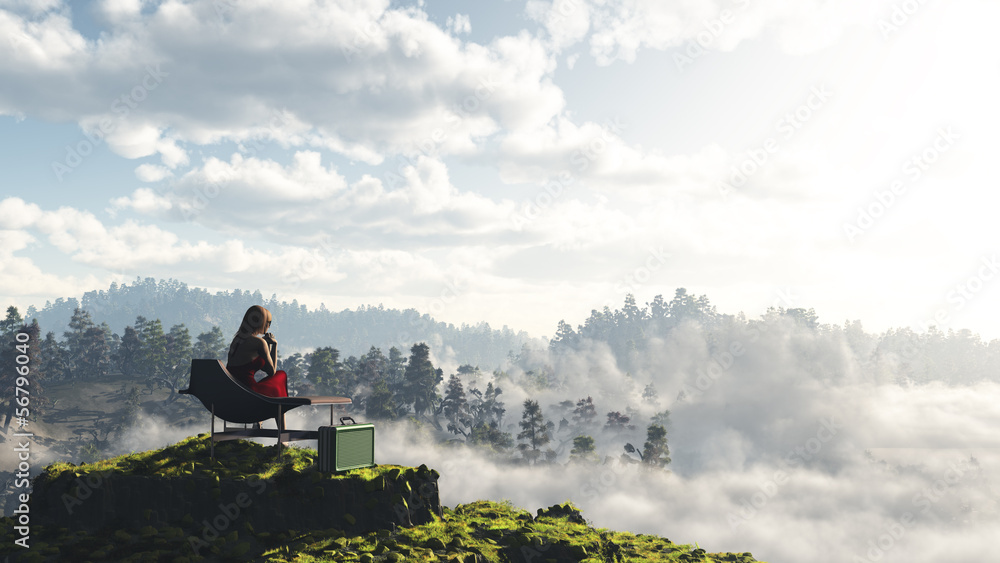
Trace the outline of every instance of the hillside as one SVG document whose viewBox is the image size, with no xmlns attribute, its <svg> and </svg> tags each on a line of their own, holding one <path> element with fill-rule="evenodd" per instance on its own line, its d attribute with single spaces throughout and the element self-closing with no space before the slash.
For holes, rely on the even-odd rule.
<svg viewBox="0 0 1000 563">
<path fill-rule="evenodd" d="M 657 537 L 592 528 L 570 503 L 537 510 L 536 516 L 505 502 L 479 501 L 450 508 L 438 505 L 437 472 L 424 466 L 413 468 L 385 465 L 333 475 L 317 471 L 315 450 L 288 448 L 277 461 L 274 448 L 242 440 L 217 444 L 215 463 L 208 459 L 208 435 L 202 434 L 162 449 L 126 455 L 89 464 L 53 463 L 36 478 L 29 506 L 31 518 L 28 550 L 13 544 L 19 536 L 12 518 L 3 518 L 3 539 L 0 555 L 14 561 L 240 561 L 307 562 L 359 561 L 364 562 L 419 561 L 496 562 L 515 561 L 598 562 L 681 561 L 754 562 L 750 553 L 708 553 L 703 549 Z"/>
<path fill-rule="evenodd" d="M 274 316 L 274 330 L 285 354 L 329 345 L 339 350 L 344 356 L 364 354 L 372 345 L 387 351 L 394 346 L 405 350 L 418 341 L 434 342 L 437 347 L 451 347 L 456 353 L 455 361 L 492 369 L 502 363 L 512 351 L 515 355 L 524 344 L 533 341 L 527 333 L 505 327 L 495 329 L 485 322 L 459 326 L 439 321 L 414 309 L 401 310 L 372 305 L 334 311 L 322 306 L 310 309 L 296 301 L 281 301 L 276 294 L 266 298 L 259 290 L 249 291 L 237 289 L 212 293 L 202 288 L 190 288 L 179 280 L 136 279 L 130 284 L 113 284 L 106 290 L 87 291 L 81 298 L 60 298 L 41 307 L 32 306 L 26 310 L 25 320 L 37 319 L 43 335 L 50 330 L 61 338 L 77 306 L 87 310 L 96 324 L 107 323 L 113 333 L 123 336 L 125 327 L 135 323 L 137 316 L 161 320 L 165 329 L 183 323 L 193 336 L 217 326 L 228 336 L 235 332 L 246 309 L 252 305 L 264 305 Z"/>
<path fill-rule="evenodd" d="M 121 418 L 129 389 L 139 389 L 138 406 L 141 412 L 161 416 L 171 428 L 184 428 L 192 424 L 200 430 L 208 427 L 208 414 L 198 402 L 181 396 L 168 410 L 160 407 L 170 395 L 169 390 L 161 388 L 150 388 L 135 380 L 121 376 L 110 376 L 97 380 L 84 383 L 69 381 L 47 384 L 44 391 L 46 396 L 53 404 L 42 414 L 29 421 L 28 430 L 35 434 L 31 452 L 38 458 L 55 461 L 74 461 L 80 459 L 81 448 L 93 442 L 93 434 L 99 422 Z M 0 455 L 0 473 L 10 473 L 17 465 L 16 453 L 9 448 L 5 448 Z M 8 433 L 15 431 L 12 426 Z"/>
</svg>

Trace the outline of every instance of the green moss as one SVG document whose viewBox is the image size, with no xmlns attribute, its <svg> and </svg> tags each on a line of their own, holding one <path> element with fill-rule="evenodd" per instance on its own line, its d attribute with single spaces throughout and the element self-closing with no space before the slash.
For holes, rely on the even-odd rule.
<svg viewBox="0 0 1000 563">
<path fill-rule="evenodd" d="M 337 528 L 257 534 L 250 525 L 232 531 L 195 555 L 191 550 L 191 539 L 200 537 L 199 525 L 189 516 L 160 530 L 147 525 L 128 530 L 104 530 L 97 534 L 38 526 L 31 531 L 34 545 L 49 545 L 44 549 L 32 549 L 27 560 L 48 561 L 163 561 L 248 560 L 297 563 L 345 561 L 385 562 L 402 561 L 500 562 L 525 560 L 542 561 L 688 562 L 745 563 L 755 561 L 749 553 L 709 553 L 695 545 L 674 544 L 666 538 L 591 528 L 575 506 L 569 502 L 538 510 L 536 516 L 505 501 L 478 501 L 443 510 L 443 517 L 422 525 L 350 535 Z M 317 471 L 315 451 L 287 447 L 279 460 L 274 448 L 239 440 L 217 443 L 214 463 L 208 457 L 209 437 L 204 433 L 160 450 L 134 453 L 79 466 L 59 462 L 46 467 L 39 479 L 106 479 L 109 473 L 179 478 L 189 483 L 202 479 L 216 484 L 225 479 L 273 479 L 295 483 L 301 490 L 321 495 L 325 480 L 351 479 L 364 481 L 364 489 L 374 495 L 388 489 L 411 492 L 417 478 L 435 478 L 438 473 L 423 465 L 417 468 L 383 465 L 336 474 L 324 474 Z M 9 539 L 13 520 L 0 517 L 0 527 Z M 0 546 L 0 558 L 14 554 L 11 540 Z M 353 527 L 358 523 L 353 515 L 345 513 L 339 525 Z M 396 494 L 390 502 L 406 504 L 405 496 Z M 152 510 L 145 511 L 143 525 L 152 520 Z"/>
</svg>

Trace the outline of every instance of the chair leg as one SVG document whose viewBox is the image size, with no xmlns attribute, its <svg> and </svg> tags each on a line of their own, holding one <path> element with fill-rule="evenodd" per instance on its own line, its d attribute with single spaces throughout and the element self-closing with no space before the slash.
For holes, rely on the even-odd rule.
<svg viewBox="0 0 1000 563">
<path fill-rule="evenodd" d="M 213 462 L 214 460 L 215 424 L 214 404 L 213 402 L 212 409 L 211 429 L 210 446 L 210 458 Z"/>
<path fill-rule="evenodd" d="M 283 413 L 281 409 L 281 405 L 278 405 L 278 413 L 276 419 L 276 423 L 278 430 L 278 446 L 277 451 L 278 459 L 280 460 L 282 449 L 282 441 L 284 429 L 284 418 Z"/>
</svg>

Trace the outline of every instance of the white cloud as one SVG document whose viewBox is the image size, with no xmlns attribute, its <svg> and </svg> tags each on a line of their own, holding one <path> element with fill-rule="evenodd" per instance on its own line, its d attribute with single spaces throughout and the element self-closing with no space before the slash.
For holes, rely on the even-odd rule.
<svg viewBox="0 0 1000 563">
<path fill-rule="evenodd" d="M 453 17 L 449 17 L 446 21 L 446 26 L 451 29 L 454 34 L 466 34 L 471 33 L 471 22 L 468 15 L 457 14 Z"/>
<path fill-rule="evenodd" d="M 462 42 L 429 21 L 425 13 L 414 8 L 389 9 L 387 2 L 336 4 L 305 2 L 278 6 L 237 2 L 217 12 L 218 2 L 203 0 L 183 4 L 170 2 L 159 4 L 149 13 L 136 16 L 136 2 L 106 2 L 101 7 L 110 27 L 98 42 L 82 36 L 62 12 L 49 12 L 30 20 L 13 12 L 0 11 L 0 34 L 26 38 L 19 45 L 0 44 L 0 80 L 17 86 L 0 93 L 0 112 L 79 122 L 91 134 L 99 130 L 114 152 L 131 159 L 159 153 L 168 169 L 187 163 L 185 144 L 266 139 L 297 146 L 319 146 L 374 164 L 387 154 L 413 153 L 430 143 L 436 153 L 468 152 L 499 128 L 534 127 L 548 120 L 563 108 L 562 92 L 545 78 L 555 67 L 541 42 L 527 34 L 499 38 L 487 46 Z M 469 29 L 468 17 L 455 17 L 451 26 L 460 31 Z M 281 114 L 277 122 L 265 116 Z"/>
<path fill-rule="evenodd" d="M 23 228 L 31 223 L 22 218 L 19 222 L 7 221 L 0 228 L 0 293 L 10 302 L 18 302 L 23 311 L 30 304 L 38 305 L 38 299 L 49 299 L 54 295 L 64 296 L 77 294 L 81 288 L 92 288 L 107 285 L 105 280 L 93 275 L 62 275 L 42 270 L 31 257 L 17 255 L 38 245 L 36 238 Z M 11 199 L 0 201 L 0 211 L 5 212 L 22 206 L 10 204 Z M 20 223 L 21 227 L 13 226 Z"/>
<path fill-rule="evenodd" d="M 498 161 L 502 178 L 508 183 L 525 182 L 541 184 L 565 174 L 591 188 L 627 197 L 671 197 L 684 194 L 713 198 L 719 197 L 717 185 L 724 177 L 727 162 L 736 158 L 715 145 L 710 145 L 691 155 L 665 155 L 658 151 L 646 151 L 630 145 L 622 138 L 628 134 L 629 125 L 616 118 L 612 118 L 603 123 L 586 122 L 578 125 L 565 118 L 558 118 L 550 124 L 534 130 L 513 132 L 504 137 L 498 152 Z"/>
<path fill-rule="evenodd" d="M 691 42 L 703 49 L 731 51 L 741 42 L 767 33 L 786 52 L 793 54 L 808 53 L 831 45 L 838 40 L 850 25 L 875 25 L 875 6 L 860 0 L 845 2 L 765 0 L 703 0 L 681 3 L 660 2 L 656 0 L 618 0 L 606 1 L 584 0 L 531 0 L 527 7 L 528 15 L 546 26 L 554 50 L 559 51 L 589 38 L 590 51 L 600 65 L 607 65 L 617 60 L 633 62 L 640 49 L 668 50 Z"/>
<path fill-rule="evenodd" d="M 440 240 L 439 244 L 445 246 L 468 243 L 446 238 L 484 235 L 495 236 L 509 229 L 507 218 L 515 209 L 511 201 L 497 202 L 471 192 L 461 192 L 450 183 L 446 166 L 439 161 L 422 156 L 397 171 L 387 171 L 381 179 L 366 175 L 351 184 L 332 167 L 324 167 L 319 153 L 300 150 L 286 168 L 273 161 L 235 155 L 228 163 L 211 157 L 199 168 L 188 172 L 155 197 L 147 190 L 137 190 L 132 196 L 113 200 L 112 209 L 130 208 L 134 210 L 176 220 L 194 219 L 207 227 L 224 232 L 253 232 L 263 230 L 286 242 L 307 240 L 312 236 L 301 233 L 325 233 L 359 240 L 406 235 Z"/>
<path fill-rule="evenodd" d="M 679 543 L 698 543 L 708 551 L 750 551 L 760 560 L 830 563 L 866 557 L 870 544 L 909 511 L 912 517 L 877 560 L 895 562 L 974 557 L 989 550 L 1000 513 L 991 484 L 997 476 L 995 427 L 1000 417 L 995 401 L 1000 390 L 994 382 L 967 387 L 878 385 L 859 376 L 867 357 L 855 354 L 837 331 L 824 337 L 779 322 L 763 332 L 745 332 L 742 327 L 719 327 L 708 334 L 690 325 L 679 326 L 665 339 L 650 339 L 643 348 L 651 363 L 628 375 L 600 345 L 585 345 L 579 353 L 563 355 L 536 352 L 537 364 L 554 375 L 555 388 L 542 390 L 531 388 L 518 369 L 511 368 L 501 385 L 508 410 L 504 423 L 515 432 L 522 399 L 538 400 L 544 416 L 556 422 L 555 403 L 592 395 L 599 413 L 635 407 L 635 422 L 646 422 L 655 409 L 640 402 L 638 394 L 649 380 L 658 389 L 661 408 L 670 408 L 672 425 L 669 436 L 673 473 L 658 475 L 609 462 L 599 466 L 529 467 L 499 463 L 473 449 L 437 447 L 399 425 L 386 425 L 376 456 L 393 463 L 426 464 L 441 472 L 442 502 L 449 506 L 485 498 L 504 498 L 530 511 L 572 499 L 594 526 L 661 535 Z M 708 339 L 721 350 L 740 341 L 743 351 L 728 368 L 716 369 L 705 390 L 686 402 L 671 401 L 683 382 L 692 388 L 721 354 L 711 349 Z M 599 453 L 617 459 L 625 442 L 639 443 L 645 435 L 641 427 L 626 436 L 612 436 L 593 431 Z M 565 432 L 551 446 L 569 438 Z M 863 453 L 872 449 L 872 461 Z"/>
<path fill-rule="evenodd" d="M 169 169 L 165 167 L 152 164 L 143 164 L 136 168 L 135 173 L 137 178 L 144 182 L 158 182 L 172 175 Z"/>
</svg>

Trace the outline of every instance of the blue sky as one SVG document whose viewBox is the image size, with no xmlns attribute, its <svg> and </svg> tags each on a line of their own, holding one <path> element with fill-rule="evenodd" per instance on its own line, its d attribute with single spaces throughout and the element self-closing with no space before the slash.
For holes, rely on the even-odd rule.
<svg viewBox="0 0 1000 563">
<path fill-rule="evenodd" d="M 770 305 L 814 307 L 824 323 L 860 318 L 870 330 L 933 324 L 999 337 L 994 280 L 996 175 L 1000 51 L 990 27 L 1000 8 L 987 1 L 923 2 L 700 0 L 678 4 L 649 0 L 260 2 L 115 0 L 84 2 L 0 0 L 0 297 L 20 308 L 142 277 L 173 278 L 214 291 L 239 287 L 336 310 L 365 303 L 418 308 L 450 323 L 488 321 L 550 337 L 560 319 L 580 324 L 594 307 L 619 306 L 630 291 L 640 304 L 680 287 L 709 296 L 722 312 L 757 315 Z"/>
</svg>

